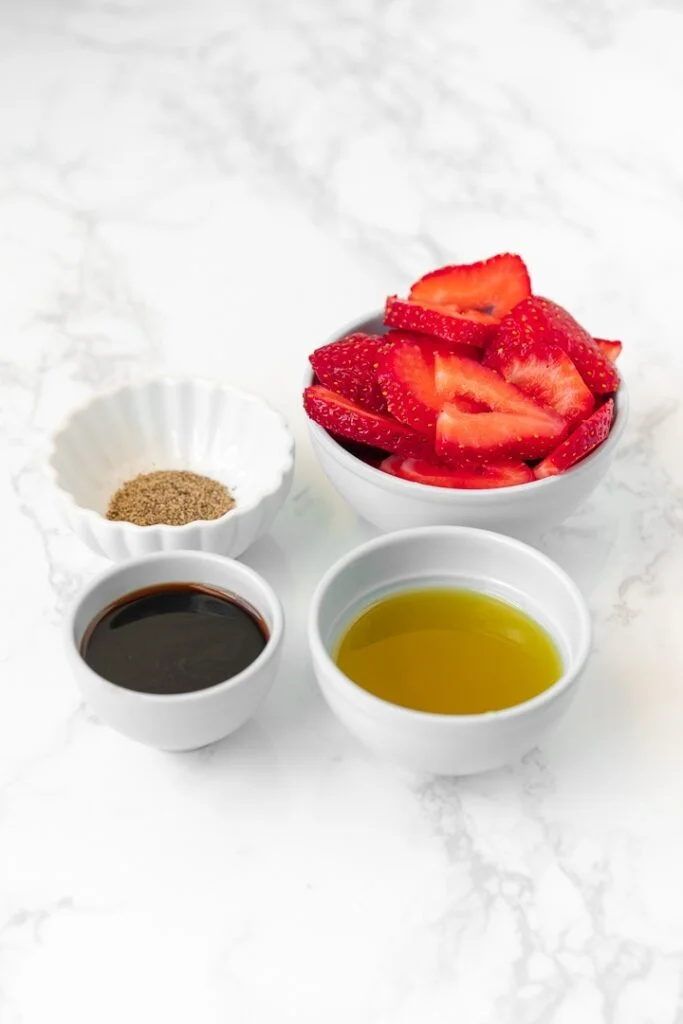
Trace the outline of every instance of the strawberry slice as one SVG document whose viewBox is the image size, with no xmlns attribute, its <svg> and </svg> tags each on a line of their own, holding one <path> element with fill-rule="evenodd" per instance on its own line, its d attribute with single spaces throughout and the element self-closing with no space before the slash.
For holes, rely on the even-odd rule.
<svg viewBox="0 0 683 1024">
<path fill-rule="evenodd" d="M 566 432 L 565 422 L 559 417 L 529 403 L 530 408 L 524 411 L 506 412 L 493 411 L 474 414 L 463 412 L 451 403 L 447 403 L 437 419 L 436 436 L 436 455 L 455 468 L 479 462 L 501 461 L 506 459 L 527 460 L 539 459 L 548 454 L 558 443 Z"/>
<path fill-rule="evenodd" d="M 528 271 L 521 257 L 507 252 L 476 263 L 465 265 L 446 266 L 426 274 L 412 286 L 409 297 L 412 301 L 426 305 L 447 306 L 460 313 L 477 312 L 498 321 L 515 306 L 531 294 L 531 286 Z"/>
<path fill-rule="evenodd" d="M 424 459 L 406 458 L 396 455 L 391 455 L 378 466 L 382 471 L 406 480 L 437 487 L 465 489 L 486 489 L 518 485 L 533 480 L 533 474 L 530 468 L 523 462 L 486 463 L 478 467 L 452 469 Z"/>
<path fill-rule="evenodd" d="M 566 310 L 549 300 L 533 295 L 517 305 L 501 322 L 495 342 L 497 347 L 517 346 L 525 342 L 540 341 L 559 346 L 567 353 L 585 382 L 594 394 L 607 394 L 617 390 L 620 380 L 617 370 L 588 333 Z"/>
<path fill-rule="evenodd" d="M 316 349 L 309 358 L 316 375 L 321 384 L 354 402 L 380 413 L 386 411 L 386 404 L 378 383 L 377 374 L 379 359 L 388 346 L 386 337 L 358 332 Z"/>
<path fill-rule="evenodd" d="M 384 322 L 389 326 L 434 336 L 448 342 L 469 345 L 481 348 L 485 347 L 495 329 L 495 324 L 482 323 L 454 311 L 440 309 L 398 298 L 397 296 L 389 296 L 386 301 Z"/>
<path fill-rule="evenodd" d="M 389 417 L 376 413 L 353 402 L 320 385 L 312 385 L 304 390 L 304 407 L 309 417 L 332 434 L 387 451 L 407 456 L 428 457 L 433 453 L 433 444 L 423 436 Z"/>
<path fill-rule="evenodd" d="M 484 351 L 473 345 L 454 342 L 447 342 L 437 337 L 407 330 L 391 329 L 384 337 L 387 351 L 392 344 L 401 343 L 417 344 L 432 352 L 451 353 L 480 362 Z"/>
<path fill-rule="evenodd" d="M 610 398 L 587 419 L 582 422 L 577 429 L 535 468 L 534 474 L 539 479 L 561 473 L 578 463 L 603 442 L 609 435 L 614 416 L 614 401 Z"/>
<path fill-rule="evenodd" d="M 389 412 L 399 421 L 428 436 L 434 436 L 437 415 L 441 405 L 436 390 L 434 379 L 434 354 L 431 343 L 403 340 L 394 343 L 382 358 L 378 378 Z"/>
<path fill-rule="evenodd" d="M 592 412 L 594 405 L 593 394 L 583 380 L 567 353 L 558 346 L 539 341 L 522 343 L 518 345 L 492 344 L 487 351 L 483 365 L 495 369 L 503 378 L 539 404 L 550 407 L 570 422 L 580 421 Z"/>
<path fill-rule="evenodd" d="M 621 353 L 623 346 L 621 341 L 615 341 L 597 338 L 593 338 L 594 341 L 597 346 L 610 362 L 616 362 L 616 361 Z"/>
<path fill-rule="evenodd" d="M 443 402 L 451 401 L 455 398 L 465 398 L 478 403 L 478 411 L 489 410 L 504 413 L 518 412 L 534 416 L 539 419 L 545 419 L 559 430 L 563 429 L 564 421 L 549 409 L 543 409 L 512 384 L 507 382 L 491 368 L 453 354 L 444 355 L 437 352 L 435 356 L 435 380 L 437 392 Z"/>
<path fill-rule="evenodd" d="M 495 328 L 500 323 L 499 319 L 486 313 L 477 310 L 469 309 L 461 313 L 455 306 L 447 305 L 438 305 L 429 306 L 428 308 L 452 315 L 460 315 L 464 316 L 469 320 Z"/>
<path fill-rule="evenodd" d="M 378 376 L 379 385 L 385 398 L 389 412 L 399 421 L 430 437 L 434 436 L 437 416 L 443 404 L 435 385 L 435 354 L 448 346 L 437 339 L 406 332 L 393 331 L 387 336 L 392 343 L 381 358 Z M 457 346 L 462 352 L 477 352 L 470 346 Z M 465 401 L 467 411 L 474 411 L 476 407 L 474 403 Z"/>
</svg>

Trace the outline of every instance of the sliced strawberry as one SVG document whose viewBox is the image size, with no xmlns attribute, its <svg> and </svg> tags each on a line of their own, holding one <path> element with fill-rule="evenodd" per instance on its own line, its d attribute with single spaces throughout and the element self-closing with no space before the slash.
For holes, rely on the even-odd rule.
<svg viewBox="0 0 683 1024">
<path fill-rule="evenodd" d="M 378 468 L 389 475 L 400 477 L 401 475 L 400 470 L 405 459 L 399 455 L 389 455 L 379 464 Z"/>
<path fill-rule="evenodd" d="M 499 320 L 516 305 L 531 294 L 531 287 L 528 271 L 522 259 L 517 255 L 506 253 L 473 264 L 448 266 L 432 271 L 421 278 L 412 286 L 409 297 L 412 301 L 429 305 L 452 307 L 453 311 L 462 313 L 472 311 Z"/>
<path fill-rule="evenodd" d="M 535 468 L 534 473 L 538 479 L 564 472 L 584 458 L 604 441 L 609 434 L 614 416 L 614 401 L 610 398 L 588 418 L 581 423 L 578 428 Z"/>
<path fill-rule="evenodd" d="M 545 410 L 531 408 L 527 411 L 507 412 L 490 411 L 473 414 L 462 412 L 451 403 L 447 403 L 437 419 L 436 438 L 436 455 L 454 467 L 480 462 L 501 461 L 507 459 L 540 459 L 555 447 L 566 431 L 565 422 L 554 414 L 548 415 Z"/>
<path fill-rule="evenodd" d="M 395 452 L 406 456 L 429 457 L 433 452 L 433 444 L 423 436 L 389 417 L 375 413 L 343 397 L 320 385 L 313 385 L 304 390 L 304 407 L 309 417 L 332 434 L 390 452 Z"/>
<path fill-rule="evenodd" d="M 474 346 L 480 348 L 485 347 L 495 328 L 495 324 L 485 324 L 474 320 L 455 312 L 445 311 L 399 298 L 391 295 L 386 301 L 384 321 L 388 326 L 435 336 L 445 341 Z"/>
<path fill-rule="evenodd" d="M 437 339 L 414 333 L 393 331 L 386 337 L 392 341 L 380 361 L 378 380 L 389 411 L 399 421 L 433 438 L 436 424 L 436 418 L 443 404 L 436 390 L 434 375 L 435 354 L 448 349 L 448 344 Z M 477 352 L 470 346 L 457 346 L 458 350 L 466 352 Z M 474 411 L 475 407 L 470 401 L 466 407 L 468 411 Z"/>
<path fill-rule="evenodd" d="M 403 479 L 431 486 L 465 489 L 486 489 L 518 485 L 533 480 L 533 472 L 524 462 L 508 462 L 484 464 L 478 467 L 465 467 L 455 470 L 424 459 L 406 458 L 393 454 L 383 461 L 379 468 L 385 472 Z"/>
<path fill-rule="evenodd" d="M 594 341 L 597 346 L 610 362 L 616 362 L 616 361 L 621 353 L 623 345 L 621 341 L 615 341 L 597 338 L 593 338 Z"/>
<path fill-rule="evenodd" d="M 470 413 L 476 413 L 489 411 L 487 406 L 482 403 L 463 395 L 454 395 L 449 400 L 450 404 L 454 405 L 459 411 Z M 440 410 L 445 403 L 445 399 L 440 399 Z"/>
<path fill-rule="evenodd" d="M 430 348 L 433 353 L 439 352 L 456 354 L 477 361 L 481 361 L 483 350 L 473 345 L 454 342 L 448 342 L 435 336 L 427 335 L 414 331 L 391 329 L 384 337 L 387 349 L 394 343 L 408 343 L 417 344 L 426 348 Z"/>
<path fill-rule="evenodd" d="M 455 306 L 449 305 L 437 305 L 427 307 L 444 313 L 448 313 L 452 315 L 461 315 L 474 322 L 486 325 L 493 329 L 500 323 L 499 319 L 494 316 L 478 310 L 469 309 L 461 313 Z"/>
<path fill-rule="evenodd" d="M 510 345 L 492 343 L 489 347 L 483 365 L 496 370 L 503 378 L 539 404 L 553 409 L 571 423 L 580 421 L 590 414 L 594 406 L 594 396 L 581 377 L 568 354 L 558 346 L 539 341 Z"/>
<path fill-rule="evenodd" d="M 436 389 L 443 402 L 459 398 L 466 398 L 479 404 L 476 411 L 489 410 L 504 413 L 518 412 L 547 420 L 561 431 L 565 422 L 549 409 L 543 409 L 512 384 L 507 382 L 491 368 L 453 354 L 443 355 L 438 352 L 435 356 L 435 377 Z"/>
<path fill-rule="evenodd" d="M 378 362 L 382 353 L 387 347 L 386 337 L 358 332 L 316 349 L 309 358 L 320 384 L 353 401 L 377 412 L 386 412 L 386 404 L 377 381 Z"/>
<path fill-rule="evenodd" d="M 395 341 L 383 356 L 379 369 L 378 381 L 389 411 L 396 419 L 422 433 L 434 437 L 436 418 L 442 404 L 437 394 L 434 379 L 434 358 L 433 345 L 428 341 L 407 340 L 407 338 L 418 338 L 418 335 L 408 335 L 405 340 Z"/>
<path fill-rule="evenodd" d="M 501 322 L 495 341 L 496 347 L 517 345 L 531 341 L 541 341 L 558 346 L 566 351 L 583 379 L 594 394 L 607 394 L 617 390 L 620 380 L 617 370 L 601 351 L 590 335 L 566 310 L 549 300 L 533 295 L 517 305 Z"/>
</svg>

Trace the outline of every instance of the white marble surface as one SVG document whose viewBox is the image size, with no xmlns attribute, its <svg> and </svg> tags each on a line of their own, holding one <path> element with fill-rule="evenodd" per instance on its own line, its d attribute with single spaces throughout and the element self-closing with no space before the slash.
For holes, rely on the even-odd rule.
<svg viewBox="0 0 683 1024">
<path fill-rule="evenodd" d="M 683 590 L 681 262 L 683 254 L 683 174 L 680 157 L 683 14 L 678 0 L 322 1 L 310 0 L 3 0 L 0 11 L 0 494 L 2 501 L 0 619 L 0 1024 L 186 1024 L 461 1024 L 681 1024 L 683 1020 L 683 642 L 679 619 Z M 590 505 L 540 543 L 576 576 L 595 612 L 596 647 L 581 695 L 558 732 L 522 763 L 491 776 L 461 781 L 416 778 L 373 760 L 348 737 L 322 704 L 305 657 L 303 622 L 309 593 L 325 566 L 373 531 L 355 520 L 318 473 L 307 444 L 298 393 L 306 354 L 327 333 L 438 262 L 477 258 L 502 249 L 520 250 L 529 261 L 537 290 L 565 303 L 599 335 L 623 338 L 633 406 L 630 430 L 611 475 Z M 283 673 L 257 719 L 231 740 L 191 756 L 166 756 L 129 743 L 100 724 L 80 702 L 61 653 L 60 622 L 65 604 L 102 564 L 59 525 L 41 469 L 49 433 L 70 407 L 103 386 L 159 369 L 219 376 L 264 394 L 290 418 L 300 445 L 293 497 L 270 535 L 246 556 L 282 592 L 290 627 Z"/>
</svg>

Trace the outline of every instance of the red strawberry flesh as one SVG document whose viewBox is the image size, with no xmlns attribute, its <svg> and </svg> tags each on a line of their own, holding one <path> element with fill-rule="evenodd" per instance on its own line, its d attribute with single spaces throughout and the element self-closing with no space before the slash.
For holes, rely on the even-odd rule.
<svg viewBox="0 0 683 1024">
<path fill-rule="evenodd" d="M 429 457 L 433 452 L 433 445 L 428 439 L 401 423 L 356 404 L 320 385 L 312 385 L 304 390 L 304 407 L 309 417 L 332 434 L 390 452 L 394 452 L 406 456 Z"/>
<path fill-rule="evenodd" d="M 446 341 L 435 336 L 428 335 L 413 331 L 392 329 L 383 337 L 386 344 L 385 352 L 394 344 L 402 343 L 417 344 L 434 353 L 438 352 L 446 354 L 451 353 L 480 362 L 483 352 L 479 347 L 462 343 Z"/>
<path fill-rule="evenodd" d="M 434 381 L 434 356 L 431 344 L 405 340 L 393 343 L 383 357 L 379 369 L 379 382 L 390 414 L 403 423 L 422 433 L 433 437 L 440 405 Z"/>
<path fill-rule="evenodd" d="M 443 404 L 435 385 L 435 354 L 448 348 L 448 343 L 414 333 L 394 331 L 387 335 L 388 344 L 379 366 L 378 380 L 390 414 L 403 423 L 433 438 L 436 424 L 436 418 Z M 470 346 L 457 346 L 459 351 L 474 353 L 479 352 Z M 471 412 L 474 407 L 472 402 L 465 406 Z"/>
<path fill-rule="evenodd" d="M 511 347 L 530 342 L 543 342 L 559 346 L 567 353 L 584 381 L 594 394 L 608 394 L 616 391 L 620 381 L 619 375 L 613 364 L 605 356 L 588 332 L 565 310 L 554 302 L 537 296 L 533 296 L 519 303 L 502 321 L 494 342 L 497 347 Z"/>
<path fill-rule="evenodd" d="M 552 409 L 571 423 L 580 421 L 590 414 L 594 406 L 594 397 L 566 352 L 558 346 L 538 341 L 512 345 L 498 344 L 494 341 L 487 351 L 483 365 L 496 370 L 507 381 L 537 403 Z"/>
<path fill-rule="evenodd" d="M 384 322 L 389 326 L 434 336 L 444 341 L 474 346 L 480 348 L 485 347 L 495 329 L 494 325 L 479 322 L 455 312 L 444 311 L 393 296 L 386 299 Z"/>
<path fill-rule="evenodd" d="M 480 462 L 502 461 L 506 459 L 535 460 L 547 455 L 558 443 L 566 431 L 564 420 L 553 415 L 549 417 L 544 410 L 517 412 L 482 412 L 473 414 L 463 412 L 451 403 L 447 403 L 437 419 L 436 438 L 436 456 L 454 467 Z"/>
<path fill-rule="evenodd" d="M 378 412 L 386 412 L 386 404 L 377 381 L 378 364 L 382 354 L 387 346 L 386 337 L 358 332 L 316 349 L 309 358 L 318 380 L 322 385 L 354 402 Z"/>
<path fill-rule="evenodd" d="M 535 468 L 534 474 L 539 479 L 564 472 L 578 463 L 599 446 L 609 435 L 614 416 L 614 400 L 609 399 L 577 427 L 578 428 Z"/>
<path fill-rule="evenodd" d="M 455 470 L 424 459 L 409 458 L 393 455 L 383 461 L 379 468 L 385 472 L 403 479 L 431 486 L 455 489 L 488 489 L 522 484 L 533 480 L 533 473 L 524 462 L 489 463 L 475 468 L 464 467 Z"/>
<path fill-rule="evenodd" d="M 564 425 L 563 420 L 550 410 L 541 408 L 531 399 L 489 367 L 452 354 L 446 355 L 436 354 L 435 359 L 435 374 L 436 388 L 443 401 L 451 401 L 456 398 L 467 398 L 478 403 L 478 411 L 487 410 L 506 413 L 518 412 L 546 420 L 561 430 Z"/>
<path fill-rule="evenodd" d="M 600 350 L 610 362 L 616 362 L 616 361 L 621 353 L 623 346 L 622 341 L 593 338 L 594 342 Z"/>
<path fill-rule="evenodd" d="M 473 264 L 446 266 L 426 274 L 412 286 L 409 297 L 412 301 L 424 304 L 449 307 L 458 312 L 474 311 L 499 320 L 516 305 L 530 295 L 531 289 L 528 271 L 522 259 L 518 255 L 506 253 Z"/>
</svg>

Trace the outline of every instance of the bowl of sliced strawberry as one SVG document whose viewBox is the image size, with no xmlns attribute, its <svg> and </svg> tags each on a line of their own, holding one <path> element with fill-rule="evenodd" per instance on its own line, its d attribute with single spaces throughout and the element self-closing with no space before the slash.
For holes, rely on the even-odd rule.
<svg viewBox="0 0 683 1024">
<path fill-rule="evenodd" d="M 445 267 L 425 275 L 413 285 L 407 298 L 388 297 L 384 310 L 355 321 L 311 354 L 304 399 L 314 451 L 325 473 L 342 496 L 366 519 L 385 531 L 423 525 L 474 525 L 528 538 L 566 519 L 591 493 L 605 474 L 627 422 L 628 396 L 616 365 L 622 343 L 595 338 L 559 305 L 532 293 L 528 270 L 519 256 L 505 253 L 474 264 Z"/>
</svg>

